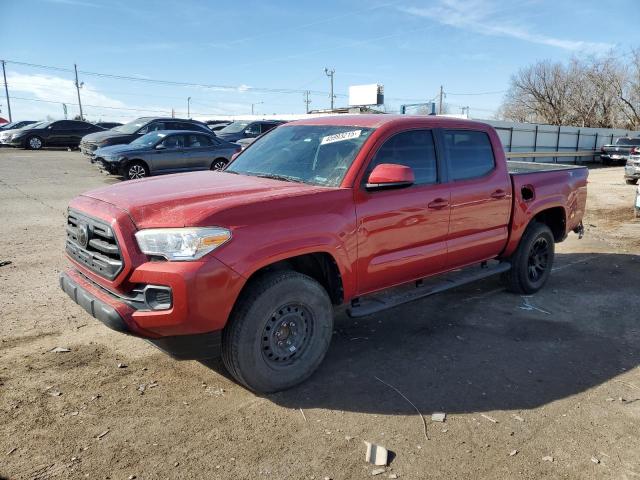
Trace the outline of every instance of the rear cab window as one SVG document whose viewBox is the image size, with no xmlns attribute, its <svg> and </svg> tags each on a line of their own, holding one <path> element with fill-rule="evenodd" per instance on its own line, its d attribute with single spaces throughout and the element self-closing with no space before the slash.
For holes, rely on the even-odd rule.
<svg viewBox="0 0 640 480">
<path fill-rule="evenodd" d="M 449 165 L 449 177 L 451 181 L 455 181 L 466 180 L 483 177 L 495 169 L 496 164 L 492 146 L 489 136 L 485 132 L 469 130 L 454 130 L 450 129 L 443 131 L 443 141 L 445 153 L 448 159 Z"/>
</svg>

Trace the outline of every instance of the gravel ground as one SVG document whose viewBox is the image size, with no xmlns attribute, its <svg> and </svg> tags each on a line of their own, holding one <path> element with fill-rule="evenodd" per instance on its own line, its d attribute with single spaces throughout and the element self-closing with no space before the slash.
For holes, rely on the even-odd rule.
<svg viewBox="0 0 640 480">
<path fill-rule="evenodd" d="M 557 248 L 556 267 L 545 289 L 529 299 L 504 292 L 496 278 L 468 286 L 356 322 L 337 311 L 335 335 L 325 362 L 311 380 L 289 391 L 260 398 L 230 381 L 219 363 L 176 362 L 143 341 L 112 332 L 87 315 L 58 288 L 57 276 L 67 263 L 63 254 L 65 211 L 69 199 L 83 191 L 120 180 L 100 174 L 78 152 L 0 149 L 0 259 L 13 262 L 0 268 L 0 478 L 19 479 L 79 478 L 106 479 L 230 478 L 237 479 L 368 479 L 375 468 L 365 463 L 365 440 L 382 444 L 394 453 L 392 463 L 377 478 L 629 478 L 640 478 L 640 343 L 638 282 L 640 275 L 640 223 L 631 212 L 635 188 L 624 184 L 621 166 L 591 170 L 586 237 L 580 241 L 574 236 Z M 426 418 L 428 440 L 417 412 L 395 389 L 411 401 Z M 432 412 L 447 412 L 445 423 L 431 422 Z M 63 353 L 51 353 L 56 346 L 71 349 Z"/>
</svg>

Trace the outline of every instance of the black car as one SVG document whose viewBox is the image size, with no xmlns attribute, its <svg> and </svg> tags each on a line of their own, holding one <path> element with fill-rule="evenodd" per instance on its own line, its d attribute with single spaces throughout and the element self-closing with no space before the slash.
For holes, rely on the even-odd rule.
<svg viewBox="0 0 640 480">
<path fill-rule="evenodd" d="M 276 120 L 262 120 L 258 121 L 236 121 L 216 132 L 217 136 L 225 141 L 234 142 L 244 138 L 252 138 L 257 137 L 271 130 L 284 122 Z"/>
<path fill-rule="evenodd" d="M 230 161 L 233 154 L 241 150 L 238 145 L 220 140 L 211 131 L 207 134 L 200 131 L 171 131 L 164 130 L 149 133 L 138 138 L 129 144 L 123 145 L 113 145 L 100 148 L 95 151 L 95 161 L 103 169 L 112 174 L 119 174 L 128 179 L 137 179 L 157 174 L 181 172 L 199 170 L 221 170 Z"/>
<path fill-rule="evenodd" d="M 46 122 L 37 125 L 33 128 L 22 129 L 12 136 L 9 145 L 23 148 L 36 150 L 46 147 L 69 147 L 73 148 L 78 147 L 81 140 L 85 135 L 96 132 L 104 131 L 104 129 L 88 122 L 75 120 L 60 120 L 56 121 Z"/>
<path fill-rule="evenodd" d="M 0 130 L 4 130 L 17 129 L 23 128 L 25 126 L 36 123 L 36 121 L 18 121 L 14 122 L 8 123 L 2 126 L 0 126 Z"/>
<path fill-rule="evenodd" d="M 149 117 L 141 117 L 131 122 L 100 133 L 89 135 L 82 139 L 80 146 L 81 151 L 86 155 L 92 157 L 95 150 L 106 146 L 122 144 L 127 144 L 140 137 L 150 132 L 162 130 L 179 130 L 202 131 L 210 134 L 211 130 L 203 123 L 195 120 L 171 118 Z"/>
<path fill-rule="evenodd" d="M 210 130 L 215 132 L 221 130 L 233 122 L 229 121 L 221 121 L 211 120 L 205 122 L 207 126 L 208 126 Z"/>
<path fill-rule="evenodd" d="M 106 129 L 110 129 L 121 126 L 124 124 L 117 122 L 96 122 L 95 125 L 99 126 Z"/>
</svg>

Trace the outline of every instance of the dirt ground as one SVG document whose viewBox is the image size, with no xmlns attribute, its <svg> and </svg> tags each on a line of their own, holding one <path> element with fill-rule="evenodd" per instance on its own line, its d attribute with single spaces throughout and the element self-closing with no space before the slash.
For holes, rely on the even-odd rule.
<svg viewBox="0 0 640 480">
<path fill-rule="evenodd" d="M 578 241 L 575 235 L 559 247 L 552 279 L 542 291 L 528 299 L 504 292 L 496 278 L 423 300 L 356 322 L 338 311 L 332 347 L 319 371 L 305 384 L 284 393 L 259 397 L 231 382 L 218 363 L 176 362 L 143 341 L 110 331 L 69 300 L 58 286 L 58 274 L 67 264 L 63 252 L 66 204 L 75 194 L 119 180 L 102 175 L 77 152 L 0 149 L 0 259 L 13 262 L 0 268 L 0 479 L 82 479 L 351 479 L 370 478 L 375 467 L 366 464 L 364 440 L 380 443 L 395 453 L 392 462 L 378 478 L 422 479 L 427 478 L 640 478 L 640 294 L 640 223 L 631 213 L 635 188 L 624 184 L 621 167 L 591 169 L 585 239 Z M 387 383 L 399 390 L 426 417 L 428 440 L 424 435 L 422 421 L 412 406 Z M 444 424 L 431 421 L 432 412 L 447 412 Z M 56 346 L 71 349 L 66 353 L 51 353 Z"/>
</svg>

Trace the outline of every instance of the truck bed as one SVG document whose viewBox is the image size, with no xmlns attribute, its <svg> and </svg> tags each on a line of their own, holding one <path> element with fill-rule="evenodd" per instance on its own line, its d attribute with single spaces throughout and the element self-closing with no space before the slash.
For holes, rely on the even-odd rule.
<svg viewBox="0 0 640 480">
<path fill-rule="evenodd" d="M 557 164 L 517 161 L 507 161 L 507 168 L 509 173 L 513 175 L 544 172 L 548 171 L 552 171 L 578 169 L 586 168 L 585 166 Z"/>
</svg>

